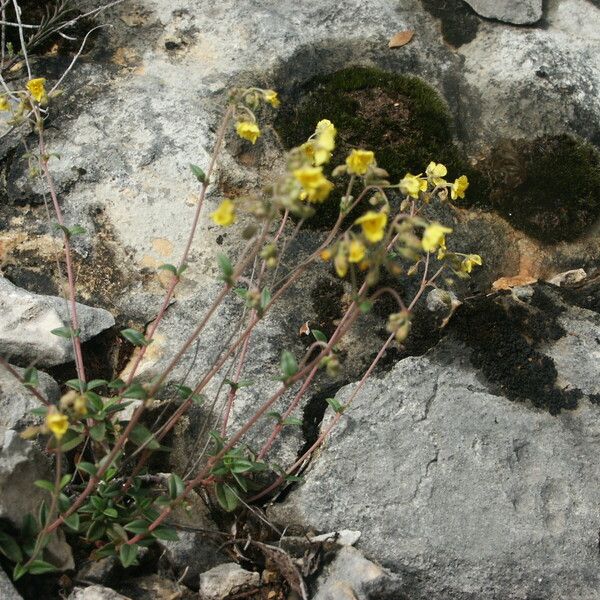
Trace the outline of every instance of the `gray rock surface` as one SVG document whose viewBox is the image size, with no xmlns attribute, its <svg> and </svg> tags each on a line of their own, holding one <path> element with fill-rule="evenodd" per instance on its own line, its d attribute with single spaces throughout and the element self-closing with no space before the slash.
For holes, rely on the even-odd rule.
<svg viewBox="0 0 600 600">
<path fill-rule="evenodd" d="M 542 0 L 465 0 L 478 14 L 484 17 L 495 19 L 509 23 L 519 25 L 535 23 L 541 19 L 543 10 L 543 4 Z"/>
<path fill-rule="evenodd" d="M 397 600 L 410 600 L 402 592 L 402 587 L 400 578 L 365 558 L 362 553 L 354 548 L 348 546 L 341 548 L 334 560 L 328 564 L 319 578 L 316 585 L 316 590 L 313 600 L 380 600 L 384 598 L 393 598 Z"/>
<path fill-rule="evenodd" d="M 259 582 L 260 577 L 258 573 L 245 570 L 236 563 L 226 563 L 213 568 L 206 572 L 200 575 L 199 596 L 200 600 L 221 600 L 234 592 L 240 592 L 245 590 L 250 587 L 257 586 Z"/>
<path fill-rule="evenodd" d="M 74 356 L 71 340 L 54 335 L 50 333 L 53 329 L 70 326 L 69 313 L 64 299 L 30 293 L 17 287 L 4 278 L 0 279 L 0 353 L 12 361 L 25 365 L 51 366 L 71 361 Z M 77 307 L 82 341 L 87 341 L 102 331 L 114 325 L 114 319 L 108 311 L 83 305 L 78 303 Z"/>
<path fill-rule="evenodd" d="M 22 600 L 22 596 L 20 595 L 14 587 L 8 575 L 0 568 L 0 597 L 3 600 Z"/>
<path fill-rule="evenodd" d="M 131 600 L 131 599 L 118 593 L 111 589 L 100 585 L 95 585 L 84 588 L 78 587 L 73 589 L 67 600 Z"/>
<path fill-rule="evenodd" d="M 48 461 L 31 442 L 23 440 L 15 430 L 6 430 L 3 435 L 3 442 L 0 451 L 0 519 L 5 519 L 11 522 L 14 526 L 19 527 L 26 514 L 31 513 L 36 514 L 41 502 L 48 497 L 47 493 L 34 485 L 34 481 L 41 479 L 50 479 L 52 475 Z M 70 547 L 66 542 L 63 532 L 53 536 L 45 551 L 45 558 L 62 570 L 72 569 L 74 565 L 72 553 Z"/>
<path fill-rule="evenodd" d="M 477 598 L 502 598 L 507 600 L 576 598 L 599 599 L 598 536 L 600 513 L 596 499 L 600 490 L 600 468 L 595 458 L 600 440 L 600 410 L 583 396 L 576 411 L 564 411 L 557 416 L 503 396 L 469 361 L 470 350 L 448 338 L 426 356 L 403 359 L 386 375 L 367 383 L 306 475 L 306 481 L 281 504 L 271 507 L 270 517 L 279 522 L 325 531 L 341 528 L 359 529 L 362 533 L 358 546 L 367 556 L 402 576 L 401 591 L 413 600 L 471 600 Z M 542 351 L 554 357 L 560 386 L 580 389 L 585 394 L 599 393 L 597 340 L 600 333 L 599 314 L 574 307 L 557 316 L 565 334 Z M 350 395 L 352 385 L 337 394 L 341 402 Z"/>
<path fill-rule="evenodd" d="M 40 417 L 36 417 L 30 414 L 31 410 L 40 407 L 41 403 L 31 392 L 28 388 L 23 385 L 0 365 L 0 436 L 4 437 L 4 432 L 8 429 L 13 429 L 20 432 L 26 427 L 40 421 Z M 37 388 L 50 402 L 57 402 L 59 397 L 59 386 L 50 376 L 45 373 L 38 371 L 39 384 Z M 22 377 L 24 369 L 13 367 Z"/>
</svg>

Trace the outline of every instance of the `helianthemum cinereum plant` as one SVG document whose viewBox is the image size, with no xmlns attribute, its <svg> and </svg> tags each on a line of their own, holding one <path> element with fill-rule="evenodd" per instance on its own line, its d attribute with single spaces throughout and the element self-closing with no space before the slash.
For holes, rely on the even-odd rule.
<svg viewBox="0 0 600 600">
<path fill-rule="evenodd" d="M 237 198 L 223 198 L 210 217 L 218 226 L 231 227 L 243 211 L 256 225 L 244 229 L 246 245 L 239 257 L 216 256 L 223 285 L 161 374 L 150 382 L 138 378 L 138 368 L 184 275 L 206 196 L 227 132 L 233 129 L 242 139 L 254 145 L 262 133 L 255 114 L 260 104 L 280 105 L 275 90 L 254 88 L 232 91 L 216 137 L 210 163 L 190 166 L 199 184 L 199 198 L 180 262 L 159 267 L 171 276 L 155 321 L 144 332 L 126 328 L 121 334 L 138 349 L 126 377 L 112 381 L 87 379 L 75 302 L 76 282 L 71 256 L 71 238 L 86 233 L 78 225 L 65 223 L 52 177 L 44 124 L 56 91 L 42 78 L 30 78 L 24 87 L 0 97 L 0 109 L 9 112 L 14 123 L 31 127 L 38 137 L 38 150 L 29 150 L 32 175 L 43 178 L 63 241 L 71 325 L 53 332 L 73 341 L 77 378 L 64 383 L 69 389 L 55 406 L 37 388 L 37 372 L 31 367 L 22 377 L 3 360 L 3 364 L 39 397 L 44 424 L 27 430 L 24 436 L 47 436 L 47 451 L 55 455 L 56 479 L 37 482 L 50 496 L 17 539 L 0 534 L 0 550 L 15 562 L 14 578 L 53 569 L 42 556 L 51 534 L 64 526 L 94 546 L 93 557 L 117 555 L 125 567 L 136 563 L 139 547 L 177 537 L 168 515 L 197 488 L 204 488 L 226 511 L 234 511 L 240 503 L 254 502 L 295 478 L 298 469 L 337 424 L 391 344 L 402 344 L 410 333 L 414 307 L 426 290 L 438 286 L 443 273 L 467 278 L 475 266 L 483 264 L 480 256 L 448 250 L 446 239 L 453 230 L 423 217 L 423 207 L 434 202 L 446 203 L 464 196 L 469 183 L 464 175 L 448 182 L 446 166 L 432 162 L 420 174 L 406 174 L 399 182 L 388 182 L 388 174 L 377 166 L 376 151 L 354 148 L 343 164 L 335 167 L 329 180 L 324 171 L 335 147 L 336 127 L 327 118 L 320 121 L 309 140 L 286 155 L 286 167 L 260 190 Z M 253 384 L 242 379 L 256 326 L 303 277 L 310 277 L 312 264 L 329 261 L 338 277 L 347 281 L 351 297 L 331 336 L 312 330 L 314 341 L 301 358 L 282 347 L 278 386 L 236 430 L 231 425 L 238 389 Z M 292 465 L 271 465 L 272 446 L 285 428 L 302 424 L 296 412 L 321 369 L 334 376 L 339 370 L 338 344 L 352 327 L 384 294 L 392 297 L 396 305 L 386 324 L 389 335 L 346 402 L 328 399 L 334 415 L 312 446 Z M 163 439 L 193 405 L 205 402 L 209 383 L 227 372 L 227 389 L 218 430 L 209 432 L 213 442 L 212 453 L 191 473 L 173 473 L 163 478 L 147 476 L 148 459 L 154 451 L 164 450 Z M 142 423 L 142 416 L 169 380 L 170 375 L 230 293 L 240 297 L 239 330 L 199 380 L 178 387 L 181 402 L 167 420 L 153 430 Z M 336 221 L 306 259 L 286 255 L 291 241 L 306 220 L 328 202 L 338 177 L 347 179 Z M 270 419 L 273 424 L 258 448 L 247 448 L 243 437 L 263 419 Z M 378 286 L 383 271 L 392 277 L 411 276 L 419 279 L 415 291 L 408 298 L 401 284 Z M 127 421 L 120 418 L 121 412 L 132 400 L 142 400 Z M 286 404 L 282 413 L 273 409 L 280 400 Z M 360 216 L 347 218 L 362 209 Z"/>
</svg>

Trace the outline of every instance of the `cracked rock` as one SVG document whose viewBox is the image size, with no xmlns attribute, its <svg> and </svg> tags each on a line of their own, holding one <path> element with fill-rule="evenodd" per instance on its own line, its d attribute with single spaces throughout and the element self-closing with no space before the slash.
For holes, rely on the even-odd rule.
<svg viewBox="0 0 600 600">
<path fill-rule="evenodd" d="M 542 0 L 465 0 L 478 14 L 484 17 L 494 19 L 513 24 L 521 25 L 535 23 L 541 19 L 542 15 L 543 4 Z"/>
<path fill-rule="evenodd" d="M 234 592 L 239 592 L 258 585 L 260 577 L 258 573 L 248 571 L 239 566 L 237 563 L 226 563 L 213 568 L 206 572 L 200 575 L 199 596 L 201 600 L 221 600 Z"/>
<path fill-rule="evenodd" d="M 281 503 L 270 508 L 269 517 L 275 522 L 305 530 L 328 531 L 344 528 L 362 531 L 358 547 L 371 560 L 379 562 L 404 577 L 394 597 L 405 595 L 413 600 L 469 600 L 476 598 L 524 599 L 599 598 L 597 497 L 600 492 L 600 466 L 596 458 L 600 434 L 600 409 L 583 397 L 577 409 L 553 415 L 528 403 L 513 401 L 488 387 L 482 375 L 469 361 L 469 349 L 448 337 L 426 355 L 401 359 L 390 373 L 367 382 L 305 476 L 306 481 Z M 557 350 L 576 341 L 578 369 L 569 368 L 567 352 L 557 364 L 559 376 L 570 375 L 570 385 L 577 385 L 577 373 L 590 373 L 582 383 L 590 394 L 593 388 L 592 374 L 597 372 L 597 343 L 591 339 L 600 332 L 596 313 L 574 308 L 559 316 L 566 335 L 555 342 Z M 337 397 L 342 402 L 351 394 L 354 384 L 341 389 Z"/>
<path fill-rule="evenodd" d="M 51 334 L 51 330 L 70 326 L 69 312 L 65 300 L 59 297 L 34 294 L 19 288 L 4 278 L 0 279 L 0 354 L 19 364 L 26 366 L 33 364 L 44 367 L 57 365 L 72 361 L 74 356 L 71 340 Z M 84 343 L 102 331 L 113 326 L 115 322 L 113 316 L 106 310 L 91 307 L 77 303 L 78 318 L 81 332 L 80 337 Z"/>
</svg>

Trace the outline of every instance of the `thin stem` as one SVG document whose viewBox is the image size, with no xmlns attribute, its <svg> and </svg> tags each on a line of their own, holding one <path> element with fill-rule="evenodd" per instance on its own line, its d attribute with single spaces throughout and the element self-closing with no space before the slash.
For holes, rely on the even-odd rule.
<svg viewBox="0 0 600 600">
<path fill-rule="evenodd" d="M 19 374 L 6 360 L 0 357 L 0 365 L 23 385 L 37 398 L 46 406 L 50 406 L 51 403 L 34 387 L 26 384 L 24 379 Z"/>
</svg>

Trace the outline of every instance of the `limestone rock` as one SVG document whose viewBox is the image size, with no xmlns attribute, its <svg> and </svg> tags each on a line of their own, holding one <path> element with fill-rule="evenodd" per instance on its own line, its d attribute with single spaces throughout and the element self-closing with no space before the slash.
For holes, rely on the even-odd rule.
<svg viewBox="0 0 600 600">
<path fill-rule="evenodd" d="M 236 563 L 227 563 L 218 566 L 200 575 L 200 579 L 199 594 L 200 600 L 221 600 L 233 592 L 242 591 L 250 587 L 258 585 L 260 577 L 258 573 L 248 571 L 242 568 Z"/>
<path fill-rule="evenodd" d="M 0 597 L 4 600 L 22 600 L 21 595 L 17 592 L 12 583 L 9 576 L 0 568 Z"/>
<path fill-rule="evenodd" d="M 71 361 L 74 357 L 71 340 L 51 334 L 52 330 L 70 325 L 68 309 L 64 299 L 53 296 L 45 296 L 31 293 L 16 287 L 5 278 L 0 278 L 0 312 L 2 316 L 0 323 L 0 354 L 21 365 L 51 366 Z M 77 307 L 82 341 L 87 341 L 102 331 L 114 325 L 114 319 L 108 311 L 87 306 L 78 303 Z"/>
<path fill-rule="evenodd" d="M 596 337 L 600 336 L 600 316 L 592 311 L 550 303 L 550 296 L 540 296 L 536 286 L 530 301 L 547 307 L 547 316 L 539 315 L 540 323 L 549 322 L 554 312 L 558 329 L 535 351 L 528 351 L 533 363 L 554 364 L 556 382 L 573 408 L 554 415 L 531 404 L 544 405 L 544 395 L 554 393 L 550 385 L 530 388 L 528 399 L 508 398 L 516 390 L 490 381 L 468 358 L 477 354 L 448 337 L 425 356 L 403 359 L 383 378 L 369 380 L 307 474 L 305 483 L 272 509 L 269 516 L 277 522 L 323 531 L 347 528 L 362 531 L 359 547 L 367 557 L 391 568 L 403 578 L 398 591 L 415 600 L 436 600 L 499 597 L 510 600 L 538 597 L 554 600 L 567 597 L 592 599 L 599 598 L 597 510 L 596 498 L 600 492 L 600 467 L 595 459 L 600 438 L 600 409 L 590 402 L 600 391 L 597 366 L 598 353 Z M 535 317 L 535 307 L 506 295 L 507 311 L 520 314 L 527 324 Z M 494 350 L 501 370 L 504 349 L 499 346 Z M 351 394 L 352 385 L 340 390 L 341 402 Z M 511 352 L 520 351 L 516 341 Z"/>
<path fill-rule="evenodd" d="M 543 4 L 542 0 L 465 0 L 478 14 L 484 17 L 519 25 L 535 23 L 541 19 L 542 15 Z"/>
<path fill-rule="evenodd" d="M 75 588 L 68 597 L 68 600 L 131 600 L 131 599 L 118 593 L 111 589 L 100 585 L 94 585 L 84 588 Z"/>
</svg>

